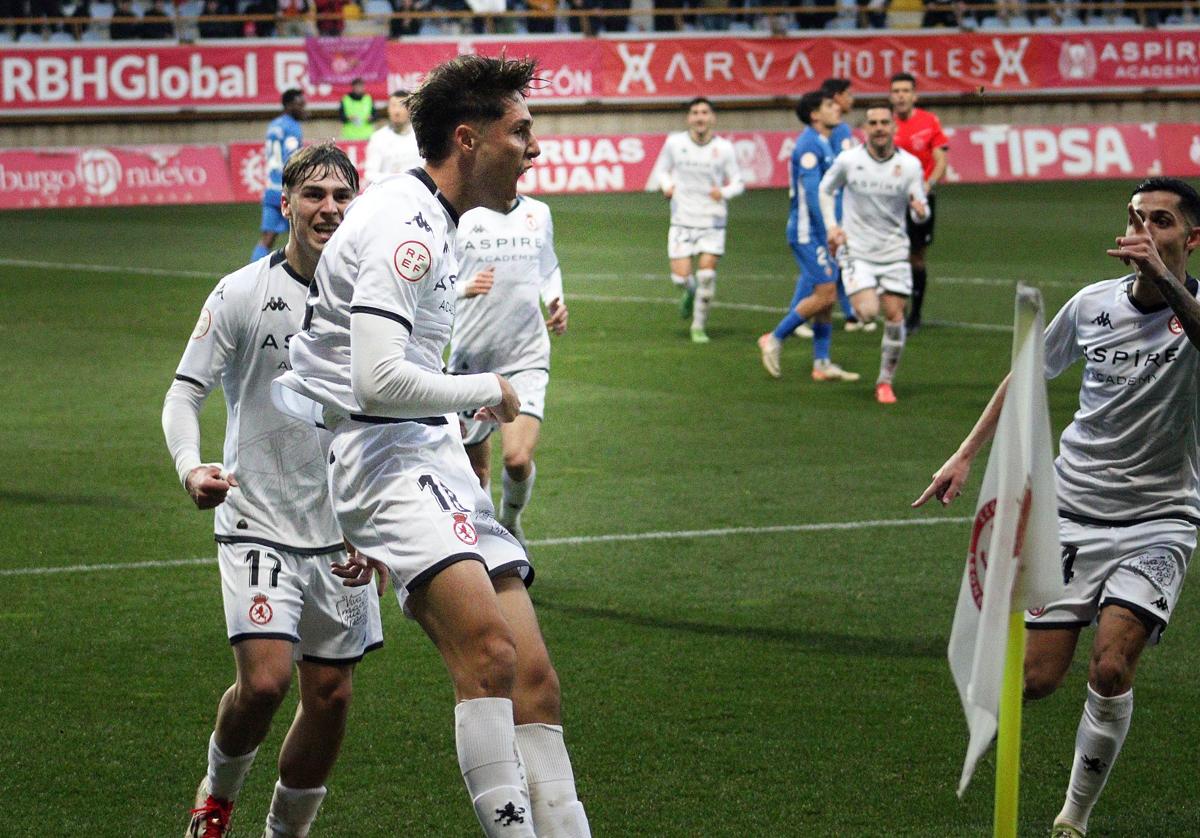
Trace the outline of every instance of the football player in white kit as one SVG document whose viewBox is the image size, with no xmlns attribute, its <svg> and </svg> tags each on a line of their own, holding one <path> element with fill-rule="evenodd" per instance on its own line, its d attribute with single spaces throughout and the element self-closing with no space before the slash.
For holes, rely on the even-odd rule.
<svg viewBox="0 0 1200 838">
<path fill-rule="evenodd" d="M 1200 522 L 1200 314 L 1196 279 L 1186 273 L 1189 256 L 1200 244 L 1200 195 L 1181 179 L 1155 177 L 1138 184 L 1128 206 L 1126 231 L 1106 253 L 1133 266 L 1133 274 L 1086 286 L 1065 304 L 1046 329 L 1045 375 L 1055 377 L 1081 358 L 1084 362 L 1079 409 L 1061 437 L 1056 468 L 1065 598 L 1025 617 L 1029 633 L 1025 664 L 1025 696 L 1031 700 L 1048 696 L 1062 683 L 1071 663 L 1081 629 L 1096 621 L 1084 711 L 1076 733 L 1074 760 L 1064 805 L 1051 830 L 1053 838 L 1078 838 L 1086 833 L 1088 820 L 1128 731 L 1133 707 L 1133 680 L 1140 653 L 1164 631 L 1176 606 Z M 959 449 L 936 473 L 914 507 L 936 496 L 945 506 L 961 493 L 974 457 L 994 433 L 1006 392 L 1006 378 Z"/>
<path fill-rule="evenodd" d="M 845 289 L 860 323 L 873 323 L 882 305 L 885 323 L 881 347 L 881 364 L 875 387 L 876 400 L 883 405 L 897 402 L 891 382 L 905 343 L 905 305 L 913 290 L 906 221 L 909 212 L 918 224 L 928 212 L 923 186 L 923 173 L 918 159 L 894 145 L 895 125 L 890 108 L 874 107 L 867 109 L 865 127 L 869 142 L 839 154 L 820 182 L 819 201 L 826 227 L 830 254 L 838 258 Z M 837 194 L 844 188 L 844 228 L 838 225 L 836 214 Z"/>
<path fill-rule="evenodd" d="M 656 166 L 659 186 L 670 202 L 670 225 L 668 235 L 668 253 L 672 282 L 683 291 L 682 315 L 691 318 L 691 340 L 696 343 L 709 343 L 705 325 L 715 292 L 717 263 L 724 253 L 728 200 L 741 194 L 745 189 L 732 143 L 713 134 L 716 118 L 712 104 L 706 98 L 698 97 L 688 102 L 687 115 L 688 130 L 669 135 Z"/>
<path fill-rule="evenodd" d="M 368 140 L 365 154 L 364 187 L 389 175 L 405 172 L 412 168 L 421 166 L 423 161 L 418 148 L 415 133 L 412 128 L 407 103 L 409 90 L 397 90 L 390 95 L 387 104 L 388 123 L 375 131 Z"/>
<path fill-rule="evenodd" d="M 357 171 L 345 153 L 330 143 L 296 151 L 283 169 L 282 213 L 291 223 L 287 246 L 223 278 L 207 299 L 163 406 L 163 428 L 181 481 L 199 509 L 216 508 L 215 528 L 227 628 L 236 663 L 237 679 L 222 697 L 208 748 L 208 771 L 201 783 L 187 836 L 212 838 L 226 834 L 233 805 L 278 706 L 290 688 L 293 661 L 299 670 L 301 703 L 279 754 L 279 776 L 267 821 L 266 838 L 306 835 L 325 794 L 324 783 L 338 755 L 350 702 L 354 664 L 369 650 L 382 644 L 378 598 L 372 590 L 345 588 L 329 566 L 344 559 L 343 542 L 328 494 L 324 445 L 315 428 L 280 414 L 271 403 L 271 382 L 288 363 L 288 341 L 301 325 L 308 288 L 322 250 L 358 189 Z M 199 414 L 206 397 L 219 386 L 228 405 L 223 464 L 201 462 Z"/>
<path fill-rule="evenodd" d="M 504 465 L 499 521 L 525 546 L 520 517 L 529 500 L 536 477 L 534 455 L 544 415 L 550 360 L 549 330 L 561 336 L 567 329 L 568 311 L 563 298 L 562 276 L 553 242 L 553 224 L 549 206 L 528 196 L 518 196 L 504 213 L 480 206 L 461 216 L 456 244 L 461 279 L 455 284 L 459 296 L 448 367 L 453 374 L 493 371 L 508 377 L 520 400 L 520 413 L 513 422 L 501 425 L 490 421 L 476 421 L 471 414 L 464 414 L 464 443 L 473 468 L 486 493 L 490 490 L 491 434 L 500 427 Z M 543 322 L 542 304 L 550 317 Z"/>
<path fill-rule="evenodd" d="M 524 96 L 535 73 L 535 63 L 465 54 L 435 67 L 408 102 L 426 167 L 376 183 L 355 201 L 322 255 L 311 290 L 304 329 L 291 341 L 291 371 L 278 378 L 273 390 L 277 406 L 333 430 L 328 473 L 336 514 L 347 540 L 362 553 L 351 557 L 346 582 L 366 584 L 377 569 L 392 579 L 404 612 L 417 621 L 441 654 L 456 690 L 455 727 L 459 765 L 481 828 L 487 836 L 584 836 L 589 834 L 562 733 L 559 686 L 526 588 L 533 571 L 520 543 L 494 519 L 494 508 L 469 465 L 455 413 L 475 408 L 477 418 L 511 423 L 521 408 L 512 384 L 496 373 L 444 375 L 442 359 L 456 313 L 458 270 L 454 238 L 460 214 L 479 205 L 502 211 L 516 199 L 516 182 L 540 152 Z"/>
</svg>

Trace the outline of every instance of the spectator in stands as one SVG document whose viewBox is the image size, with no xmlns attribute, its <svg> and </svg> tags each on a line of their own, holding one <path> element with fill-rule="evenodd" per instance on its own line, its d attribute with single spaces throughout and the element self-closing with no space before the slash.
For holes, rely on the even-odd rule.
<svg viewBox="0 0 1200 838">
<path fill-rule="evenodd" d="M 343 17 L 343 8 L 346 0 L 315 0 L 315 7 L 317 15 L 317 33 L 322 36 L 335 37 L 340 36 L 343 32 L 345 24 Z"/>
<path fill-rule="evenodd" d="M 286 37 L 305 37 L 315 34 L 315 27 L 311 18 L 312 8 L 308 0 L 278 0 L 276 12 L 277 24 L 277 30 L 280 35 Z"/>
<path fill-rule="evenodd" d="M 571 32 L 589 36 L 593 35 L 595 20 L 591 17 L 576 15 L 568 17 L 568 27 Z M 586 11 L 600 7 L 600 0 L 567 0 L 567 10 L 572 11 Z"/>
<path fill-rule="evenodd" d="M 362 78 L 354 78 L 351 84 L 351 90 L 343 96 L 339 104 L 339 118 L 342 124 L 341 137 L 348 140 L 364 140 L 369 139 L 374 130 L 374 104 L 371 95 L 367 92 Z"/>
<path fill-rule="evenodd" d="M 392 18 L 389 23 L 389 34 L 391 38 L 397 38 L 418 35 L 421 29 L 422 19 L 406 16 L 410 12 L 429 12 L 429 0 L 391 0 L 393 11 L 401 16 Z"/>
<path fill-rule="evenodd" d="M 870 28 L 886 28 L 888 10 L 891 4 L 891 0 L 856 0 L 859 8 L 859 26 L 864 25 Z"/>
<path fill-rule="evenodd" d="M 243 26 L 239 21 L 212 20 L 208 18 L 236 14 L 236 9 L 233 5 L 232 0 L 206 0 L 198 24 L 199 37 L 207 39 L 234 38 L 243 36 Z"/>
<path fill-rule="evenodd" d="M 147 40 L 168 39 L 175 39 L 175 29 L 172 17 L 165 9 L 163 0 L 152 0 L 151 6 L 144 11 L 140 28 L 140 37 Z"/>
<path fill-rule="evenodd" d="M 527 11 L 543 14 L 532 14 L 526 18 L 526 28 L 529 33 L 554 33 L 556 22 L 555 13 L 557 9 L 557 0 L 526 0 Z"/>
<path fill-rule="evenodd" d="M 958 27 L 960 20 L 960 0 L 923 0 L 924 12 L 921 22 L 921 28 L 930 28 L 939 26 Z"/>
<path fill-rule="evenodd" d="M 275 33 L 275 24 L 273 20 L 264 19 L 255 21 L 245 21 L 243 30 L 245 37 L 272 37 Z M 251 0 L 250 4 L 243 9 L 243 13 L 247 15 L 275 15 L 277 11 L 275 0 Z"/>
<path fill-rule="evenodd" d="M 110 39 L 115 40 L 135 40 L 141 38 L 141 22 L 132 6 L 132 0 L 115 0 L 113 16 L 110 26 Z"/>
<path fill-rule="evenodd" d="M 63 9 L 60 0 L 28 0 L 29 17 L 42 18 L 59 18 L 63 16 Z M 40 28 L 43 33 L 62 31 L 62 24 L 45 24 Z"/>
<path fill-rule="evenodd" d="M 84 32 L 88 27 L 92 16 L 90 0 L 80 0 L 75 6 L 70 15 L 72 22 L 69 26 L 69 30 L 72 36 L 77 40 L 81 40 Z"/>
<path fill-rule="evenodd" d="M 469 12 L 470 10 L 465 0 L 432 0 L 432 7 L 434 11 L 440 11 L 453 13 L 464 12 Z M 451 19 L 451 29 L 461 32 L 465 18 L 460 17 Z"/>
</svg>

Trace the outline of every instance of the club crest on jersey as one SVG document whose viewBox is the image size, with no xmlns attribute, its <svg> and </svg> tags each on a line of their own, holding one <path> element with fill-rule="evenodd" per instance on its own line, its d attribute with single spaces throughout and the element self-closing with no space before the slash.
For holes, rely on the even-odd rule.
<svg viewBox="0 0 1200 838">
<path fill-rule="evenodd" d="M 1181 322 L 1177 316 L 1172 316 L 1168 323 L 1168 330 L 1174 335 L 1180 335 L 1184 332 Z"/>
<path fill-rule="evenodd" d="M 204 308 L 199 317 L 191 337 L 194 341 L 204 338 L 208 333 L 211 327 L 211 314 L 207 308 Z"/>
<path fill-rule="evenodd" d="M 536 231 L 538 228 L 537 220 L 533 213 L 527 213 L 525 217 L 525 225 L 532 231 Z"/>
<path fill-rule="evenodd" d="M 424 243 L 414 240 L 409 240 L 400 244 L 395 251 L 393 257 L 394 266 L 400 277 L 410 282 L 418 282 L 426 276 L 431 266 L 431 255 L 428 248 Z"/>
<path fill-rule="evenodd" d="M 257 594 L 253 598 L 249 613 L 250 620 L 257 625 L 264 625 L 270 622 L 273 616 L 273 610 L 268 601 L 268 597 L 263 594 Z"/>
<path fill-rule="evenodd" d="M 811 152 L 806 152 L 801 155 L 800 161 L 801 167 L 807 169 L 813 169 L 817 164 L 817 157 L 815 153 Z"/>
<path fill-rule="evenodd" d="M 901 164 L 896 164 L 893 169 L 892 173 L 893 177 L 899 177 L 901 173 Z"/>
<path fill-rule="evenodd" d="M 478 540 L 476 531 L 471 523 L 469 522 L 465 513 L 454 513 L 452 517 L 454 522 L 453 527 L 455 535 L 464 543 L 470 545 L 475 545 Z"/>
</svg>

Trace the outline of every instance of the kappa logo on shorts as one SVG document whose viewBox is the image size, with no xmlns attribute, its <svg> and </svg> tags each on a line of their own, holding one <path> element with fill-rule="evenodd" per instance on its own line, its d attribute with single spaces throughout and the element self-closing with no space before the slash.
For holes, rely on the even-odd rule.
<svg viewBox="0 0 1200 838">
<path fill-rule="evenodd" d="M 268 601 L 268 597 L 263 594 L 257 594 L 253 598 L 249 613 L 249 619 L 257 625 L 264 625 L 270 622 L 273 616 L 273 610 Z"/>
<path fill-rule="evenodd" d="M 429 249 L 424 243 L 414 240 L 410 240 L 399 244 L 393 255 L 393 264 L 400 277 L 410 282 L 418 282 L 428 274 L 431 264 L 431 255 Z"/>
<path fill-rule="evenodd" d="M 1156 608 L 1165 613 L 1169 611 L 1168 603 L 1165 597 L 1160 596 L 1160 597 L 1151 603 Z"/>
<path fill-rule="evenodd" d="M 475 545 L 478 540 L 477 532 L 468 519 L 466 513 L 454 513 L 452 517 L 454 522 L 453 527 L 455 535 L 464 543 L 470 545 Z"/>
</svg>

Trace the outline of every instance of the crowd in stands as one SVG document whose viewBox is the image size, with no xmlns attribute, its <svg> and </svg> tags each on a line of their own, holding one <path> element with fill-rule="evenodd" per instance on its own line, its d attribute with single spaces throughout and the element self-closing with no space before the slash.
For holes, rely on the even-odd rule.
<svg viewBox="0 0 1200 838">
<path fill-rule="evenodd" d="M 589 36 L 604 32 L 701 30 L 722 31 L 766 30 L 779 33 L 796 30 L 881 28 L 898 25 L 890 0 L 653 0 L 653 17 L 643 8 L 630 9 L 630 0 L 0 0 L 0 40 L 35 41 L 197 39 L 286 36 L 384 34 L 397 38 L 420 35 L 443 36 L 467 33 L 576 33 Z M 1200 0 L 1160 0 L 1147 9 L 1123 0 L 911 0 L 916 12 L 908 26 L 992 29 L 1006 27 L 1185 24 L 1200 20 Z M 788 7 L 788 13 L 763 13 L 763 7 Z M 519 17 L 489 14 L 503 11 L 524 13 Z M 4 26 L 4 19 L 26 19 L 22 22 Z M 596 16 L 571 13 L 601 11 Z"/>
</svg>

